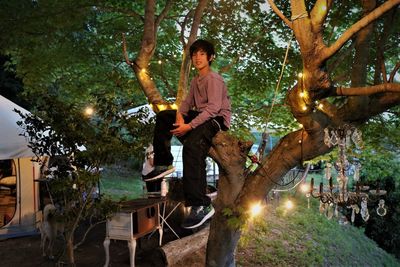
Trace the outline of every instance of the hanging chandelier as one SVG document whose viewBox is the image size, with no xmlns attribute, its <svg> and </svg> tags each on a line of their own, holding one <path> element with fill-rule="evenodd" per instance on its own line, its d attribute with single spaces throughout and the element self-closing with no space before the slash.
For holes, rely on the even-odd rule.
<svg viewBox="0 0 400 267">
<path fill-rule="evenodd" d="M 368 201 L 376 201 L 382 196 L 386 194 L 386 190 L 380 190 L 378 185 L 377 190 L 369 190 L 369 186 L 361 186 L 360 181 L 360 174 L 361 164 L 357 161 L 353 162 L 354 170 L 353 179 L 356 185 L 354 191 L 348 190 L 348 186 L 349 178 L 347 173 L 351 165 L 347 158 L 346 152 L 346 148 L 350 147 L 351 143 L 354 143 L 357 149 L 362 148 L 362 134 L 360 130 L 353 126 L 347 124 L 335 129 L 325 128 L 324 143 L 329 147 L 338 146 L 338 156 L 337 161 L 333 164 L 327 162 L 325 170 L 325 178 L 328 182 L 328 187 L 324 186 L 323 182 L 320 183 L 318 193 L 314 189 L 314 178 L 311 179 L 310 188 L 306 196 L 317 198 L 321 201 L 319 209 L 321 213 L 326 215 L 329 219 L 333 216 L 339 217 L 338 207 L 347 208 L 352 209 L 351 220 L 353 224 L 356 214 L 360 214 L 363 220 L 367 221 L 370 217 L 368 209 Z M 385 216 L 387 212 L 384 199 L 380 199 L 376 212 L 379 216 Z M 336 169 L 338 173 L 336 180 L 338 185 L 333 185 L 332 170 L 332 166 Z"/>
</svg>

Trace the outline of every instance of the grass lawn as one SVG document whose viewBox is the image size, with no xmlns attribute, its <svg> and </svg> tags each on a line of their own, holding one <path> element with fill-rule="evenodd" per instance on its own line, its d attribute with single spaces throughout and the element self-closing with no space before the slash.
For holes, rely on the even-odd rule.
<svg viewBox="0 0 400 267">
<path fill-rule="evenodd" d="M 294 208 L 288 211 L 284 207 L 285 199 L 283 195 L 280 202 L 277 206 L 269 206 L 260 220 L 249 224 L 243 231 L 236 258 L 238 266 L 297 266 L 400 266 L 400 262 L 392 255 L 379 248 L 375 242 L 364 235 L 362 228 L 357 228 L 350 225 L 340 225 L 335 217 L 329 220 L 318 212 L 318 201 L 313 199 L 311 209 L 307 208 L 305 197 L 290 198 L 295 202 Z"/>
<path fill-rule="evenodd" d="M 117 201 L 123 198 L 129 199 L 133 199 L 143 197 L 143 182 L 140 173 L 122 168 L 108 167 L 102 172 L 100 180 L 100 192 L 105 195 L 110 197 L 114 200 Z"/>
<path fill-rule="evenodd" d="M 400 266 L 399 261 L 393 256 L 380 249 L 375 242 L 365 236 L 362 228 L 357 228 L 350 225 L 340 225 L 335 217 L 330 220 L 318 213 L 319 201 L 311 198 L 311 208 L 307 209 L 307 201 L 303 194 L 292 193 L 282 193 L 279 203 L 269 204 L 261 220 L 249 223 L 243 231 L 236 255 L 237 266 L 261 266 L 265 267 L 288 266 Z M 100 192 L 117 201 L 122 198 L 131 199 L 143 197 L 143 183 L 140 173 L 119 167 L 109 167 L 103 171 L 100 181 Z M 314 176 L 314 185 L 318 186 L 321 180 L 326 187 L 328 185 L 323 176 L 323 172 L 310 172 L 307 178 L 307 183 Z M 288 211 L 284 209 L 285 198 L 290 197 L 295 204 L 294 208 Z M 337 175 L 332 173 L 335 181 Z"/>
</svg>

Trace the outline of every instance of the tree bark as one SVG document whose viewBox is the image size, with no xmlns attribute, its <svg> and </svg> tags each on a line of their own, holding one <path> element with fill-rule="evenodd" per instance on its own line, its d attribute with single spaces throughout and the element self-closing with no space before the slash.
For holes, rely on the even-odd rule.
<svg viewBox="0 0 400 267">
<path fill-rule="evenodd" d="M 397 12 L 397 9 L 392 9 L 392 10 L 388 12 L 385 16 L 384 27 L 383 31 L 379 36 L 379 38 L 377 38 L 377 49 L 375 67 L 374 72 L 374 84 L 378 84 L 383 80 L 385 80 L 386 72 L 385 74 L 382 70 L 382 65 L 384 65 L 384 46 L 386 42 L 393 27 L 392 26 L 393 23 Z"/>
<path fill-rule="evenodd" d="M 356 87 L 365 86 L 367 81 L 367 71 L 368 63 L 370 59 L 371 37 L 374 27 L 374 23 L 372 22 L 358 32 L 356 36 L 355 54 L 352 66 L 351 75 L 351 86 Z M 367 111 L 368 107 L 369 97 L 367 96 L 360 97 L 349 97 L 349 104 L 353 106 L 359 110 L 363 113 Z M 373 10 L 376 6 L 376 0 L 362 0 L 363 12 L 364 17 Z"/>
<path fill-rule="evenodd" d="M 235 266 L 234 256 L 237 243 L 240 237 L 240 230 L 234 227 L 229 226 L 229 219 L 234 217 L 224 215 L 224 209 L 230 209 L 234 214 L 237 210 L 235 203 L 243 187 L 245 179 L 244 172 L 244 166 L 248 152 L 252 144 L 251 142 L 242 142 L 227 133 L 219 132 L 213 139 L 213 147 L 210 155 L 219 163 L 220 171 L 219 184 L 217 198 L 214 205 L 216 212 L 211 222 L 210 233 L 207 245 L 207 249 L 206 266 Z"/>
<path fill-rule="evenodd" d="M 74 249 L 74 244 L 73 233 L 68 233 L 66 236 L 66 247 L 67 255 L 69 263 L 69 266 L 75 266 Z"/>
<path fill-rule="evenodd" d="M 194 14 L 193 21 L 189 37 L 186 43 L 183 43 L 184 50 L 182 56 L 182 62 L 180 70 L 180 75 L 178 85 L 178 90 L 177 94 L 176 103 L 179 106 L 181 102 L 185 99 L 188 91 L 188 82 L 190 70 L 191 61 L 189 51 L 191 45 L 195 40 L 197 36 L 198 31 L 203 13 L 207 5 L 208 0 L 200 0 L 195 10 Z M 185 28 L 185 25 L 181 26 Z"/>
<path fill-rule="evenodd" d="M 210 233 L 208 240 L 207 248 L 206 261 L 206 265 L 212 267 L 235 267 L 235 253 L 236 249 L 241 233 L 239 229 L 235 229 L 229 226 L 228 218 L 219 211 L 213 217 L 211 222 Z"/>
</svg>

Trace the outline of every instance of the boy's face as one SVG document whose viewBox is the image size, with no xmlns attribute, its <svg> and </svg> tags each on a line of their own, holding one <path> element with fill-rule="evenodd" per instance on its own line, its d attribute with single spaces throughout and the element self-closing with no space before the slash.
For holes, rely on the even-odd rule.
<svg viewBox="0 0 400 267">
<path fill-rule="evenodd" d="M 199 51 L 195 51 L 192 55 L 192 62 L 195 68 L 200 71 L 201 70 L 209 67 L 209 59 L 206 52 L 203 50 L 197 50 Z"/>
</svg>

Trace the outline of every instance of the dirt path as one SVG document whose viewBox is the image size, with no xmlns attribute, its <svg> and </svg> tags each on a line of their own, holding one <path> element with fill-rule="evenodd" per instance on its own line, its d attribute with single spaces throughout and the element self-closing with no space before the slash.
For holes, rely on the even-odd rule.
<svg viewBox="0 0 400 267">
<path fill-rule="evenodd" d="M 21 267 L 30 267 L 35 266 L 46 267 L 55 266 L 55 262 L 41 255 L 40 242 L 40 235 L 9 239 L 0 241 L 0 266 Z M 95 227 L 89 234 L 85 243 L 80 246 L 75 252 L 76 267 L 90 267 L 103 266 L 105 262 L 105 254 L 103 244 L 105 233 L 105 223 Z M 152 266 L 156 267 L 160 266 L 164 266 L 163 260 L 161 255 L 157 248 L 157 233 L 150 238 L 146 237 L 142 238 L 138 242 L 136 253 L 136 266 Z M 110 244 L 110 266 L 121 267 L 130 266 L 129 259 L 129 252 L 126 240 L 122 241 L 112 240 Z M 54 248 L 54 254 L 56 258 L 61 256 L 63 249 L 63 242 L 61 236 L 57 241 Z"/>
</svg>

